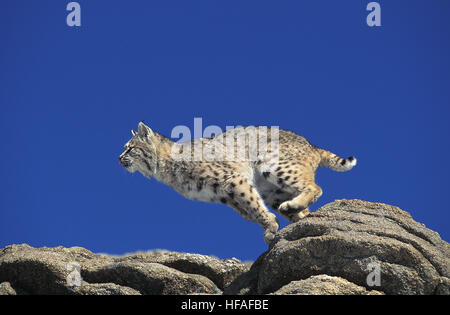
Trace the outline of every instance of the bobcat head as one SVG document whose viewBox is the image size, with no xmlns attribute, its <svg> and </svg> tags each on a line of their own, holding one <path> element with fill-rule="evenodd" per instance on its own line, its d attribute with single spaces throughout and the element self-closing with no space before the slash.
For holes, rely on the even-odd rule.
<svg viewBox="0 0 450 315">
<path fill-rule="evenodd" d="M 138 125 L 138 131 L 131 130 L 132 138 L 125 144 L 123 153 L 119 157 L 119 163 L 127 170 L 132 173 L 138 171 L 148 177 L 153 176 L 156 168 L 157 159 L 154 141 L 155 133 L 147 126 L 142 121 Z"/>
</svg>

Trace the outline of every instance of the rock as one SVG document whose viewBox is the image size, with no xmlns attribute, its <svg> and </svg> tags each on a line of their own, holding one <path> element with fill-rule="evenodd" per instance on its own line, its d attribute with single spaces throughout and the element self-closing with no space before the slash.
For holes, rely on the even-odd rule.
<svg viewBox="0 0 450 315">
<path fill-rule="evenodd" d="M 66 294 L 70 293 L 66 281 L 66 276 L 70 273 L 66 269 L 66 265 L 73 260 L 73 255 L 64 254 L 65 248 L 56 248 L 53 252 L 50 248 L 35 249 L 25 244 L 23 245 L 14 245 L 6 247 L 0 251 L 0 282 L 7 281 L 11 283 L 14 288 L 18 287 L 25 292 L 32 294 Z"/>
<path fill-rule="evenodd" d="M 305 280 L 293 281 L 277 290 L 277 291 L 272 294 L 281 295 L 382 295 L 382 292 L 373 290 L 368 290 L 361 286 L 356 285 L 342 278 L 325 275 L 319 275 L 317 276 L 312 276 Z"/>
<path fill-rule="evenodd" d="M 253 295 L 257 294 L 257 281 L 259 272 L 259 268 L 265 254 L 263 254 L 253 263 L 248 271 L 243 273 L 237 277 L 236 277 L 234 281 L 229 284 L 224 290 L 223 295 Z"/>
<path fill-rule="evenodd" d="M 72 290 L 74 295 L 139 295 L 142 294 L 138 291 L 128 287 L 118 285 L 114 283 L 87 283 L 83 282 L 80 286 L 74 286 Z"/>
<path fill-rule="evenodd" d="M 326 205 L 298 222 L 289 225 L 277 233 L 268 250 L 259 256 L 253 264 L 243 263 L 234 258 L 222 260 L 211 256 L 163 251 L 142 252 L 121 256 L 95 254 L 81 247 L 34 248 L 25 244 L 8 246 L 0 251 L 0 294 L 51 294 L 104 295 L 170 294 L 326 294 L 450 294 L 450 245 L 441 239 L 438 234 L 412 219 L 408 213 L 394 206 L 357 200 L 339 200 Z"/>
<path fill-rule="evenodd" d="M 123 261 L 136 262 L 152 262 L 164 265 L 186 273 L 197 274 L 202 275 L 213 281 L 218 288 L 222 290 L 226 287 L 239 275 L 249 270 L 249 266 L 240 262 L 238 259 L 234 258 L 221 260 L 214 257 L 196 254 L 183 253 L 164 251 L 160 250 L 130 254 L 120 259 Z"/>
<path fill-rule="evenodd" d="M 1 283 L 0 284 L 0 295 L 17 295 L 16 291 L 14 290 L 9 282 L 3 282 Z"/>
<path fill-rule="evenodd" d="M 450 279 L 445 277 L 441 277 L 440 281 L 436 289 L 435 295 L 450 295 Z"/>
<path fill-rule="evenodd" d="M 200 275 L 184 273 L 175 269 L 156 263 L 149 263 L 115 262 L 97 269 L 86 270 L 82 273 L 83 279 L 90 283 L 113 282 L 122 286 L 130 287 L 144 294 L 151 295 L 159 295 L 164 294 L 168 295 L 202 293 L 216 294 L 221 292 L 212 281 L 205 277 Z"/>
<path fill-rule="evenodd" d="M 117 257 L 95 254 L 83 248 L 77 247 L 66 248 L 62 247 L 46 248 L 48 247 L 36 248 L 24 244 L 8 246 L 0 251 L 0 282 L 11 282 L 14 288 L 20 288 L 21 292 L 32 294 L 196 294 L 200 293 L 215 294 L 222 293 L 214 281 L 221 286 L 225 285 L 242 273 L 248 270 L 248 266 L 235 259 L 223 260 L 208 256 L 164 252 L 160 251 L 134 254 Z"/>
<path fill-rule="evenodd" d="M 448 279 L 450 275 L 450 245 L 442 240 L 437 233 L 414 221 L 408 213 L 396 207 L 378 203 L 373 203 L 357 200 L 339 200 L 324 206 L 299 222 L 288 226 L 279 232 L 264 257 L 259 270 L 257 284 L 257 293 L 268 293 L 276 291 L 292 281 L 306 279 L 312 276 L 323 274 L 340 277 L 360 286 L 390 294 L 432 294 L 448 291 Z"/>
</svg>

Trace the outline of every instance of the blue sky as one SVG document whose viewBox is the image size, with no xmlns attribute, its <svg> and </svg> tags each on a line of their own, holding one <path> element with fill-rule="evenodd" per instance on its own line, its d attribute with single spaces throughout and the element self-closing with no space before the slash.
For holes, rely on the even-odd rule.
<svg viewBox="0 0 450 315">
<path fill-rule="evenodd" d="M 167 137 L 176 125 L 185 125 L 193 130 L 194 117 L 201 117 L 204 125 L 268 125 L 296 131 L 316 145 L 345 157 L 352 155 L 358 157 L 358 166 L 344 174 L 325 169 L 318 169 L 317 182 L 323 189 L 323 196 L 312 206 L 312 210 L 336 199 L 356 198 L 395 205 L 411 213 L 414 219 L 437 231 L 445 241 L 450 239 L 450 217 L 448 209 L 450 86 L 450 28 L 448 22 L 450 2 L 445 0 L 419 1 L 380 1 L 382 27 L 367 27 L 367 1 L 266 1 L 238 0 L 143 1 L 81 0 L 81 28 L 66 25 L 66 1 L 41 1 L 3 0 L 0 4 L 0 155 L 0 248 L 12 243 L 27 243 L 33 246 L 82 246 L 95 252 L 117 254 L 157 248 L 253 260 L 266 249 L 262 230 L 257 224 L 243 220 L 232 209 L 222 205 L 187 200 L 165 185 L 137 174 L 130 174 L 119 165 L 117 158 L 140 119 Z"/>
</svg>

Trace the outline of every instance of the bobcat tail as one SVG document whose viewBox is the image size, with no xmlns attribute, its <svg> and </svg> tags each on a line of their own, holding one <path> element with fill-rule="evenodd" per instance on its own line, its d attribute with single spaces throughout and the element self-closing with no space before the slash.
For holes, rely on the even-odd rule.
<svg viewBox="0 0 450 315">
<path fill-rule="evenodd" d="M 319 152 L 321 156 L 321 160 L 319 166 L 321 166 L 329 168 L 336 171 L 342 172 L 347 171 L 353 168 L 357 163 L 357 161 L 355 157 L 349 157 L 345 159 L 338 156 L 328 151 L 320 149 L 318 149 Z"/>
</svg>

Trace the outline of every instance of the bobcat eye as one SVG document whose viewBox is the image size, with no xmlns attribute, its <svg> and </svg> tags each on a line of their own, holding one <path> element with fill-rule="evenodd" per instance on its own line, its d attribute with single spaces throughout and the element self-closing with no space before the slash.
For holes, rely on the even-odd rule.
<svg viewBox="0 0 450 315">
<path fill-rule="evenodd" d="M 133 155 L 138 155 L 139 151 L 139 150 L 133 147 L 130 147 L 127 152 L 128 154 Z"/>
</svg>

